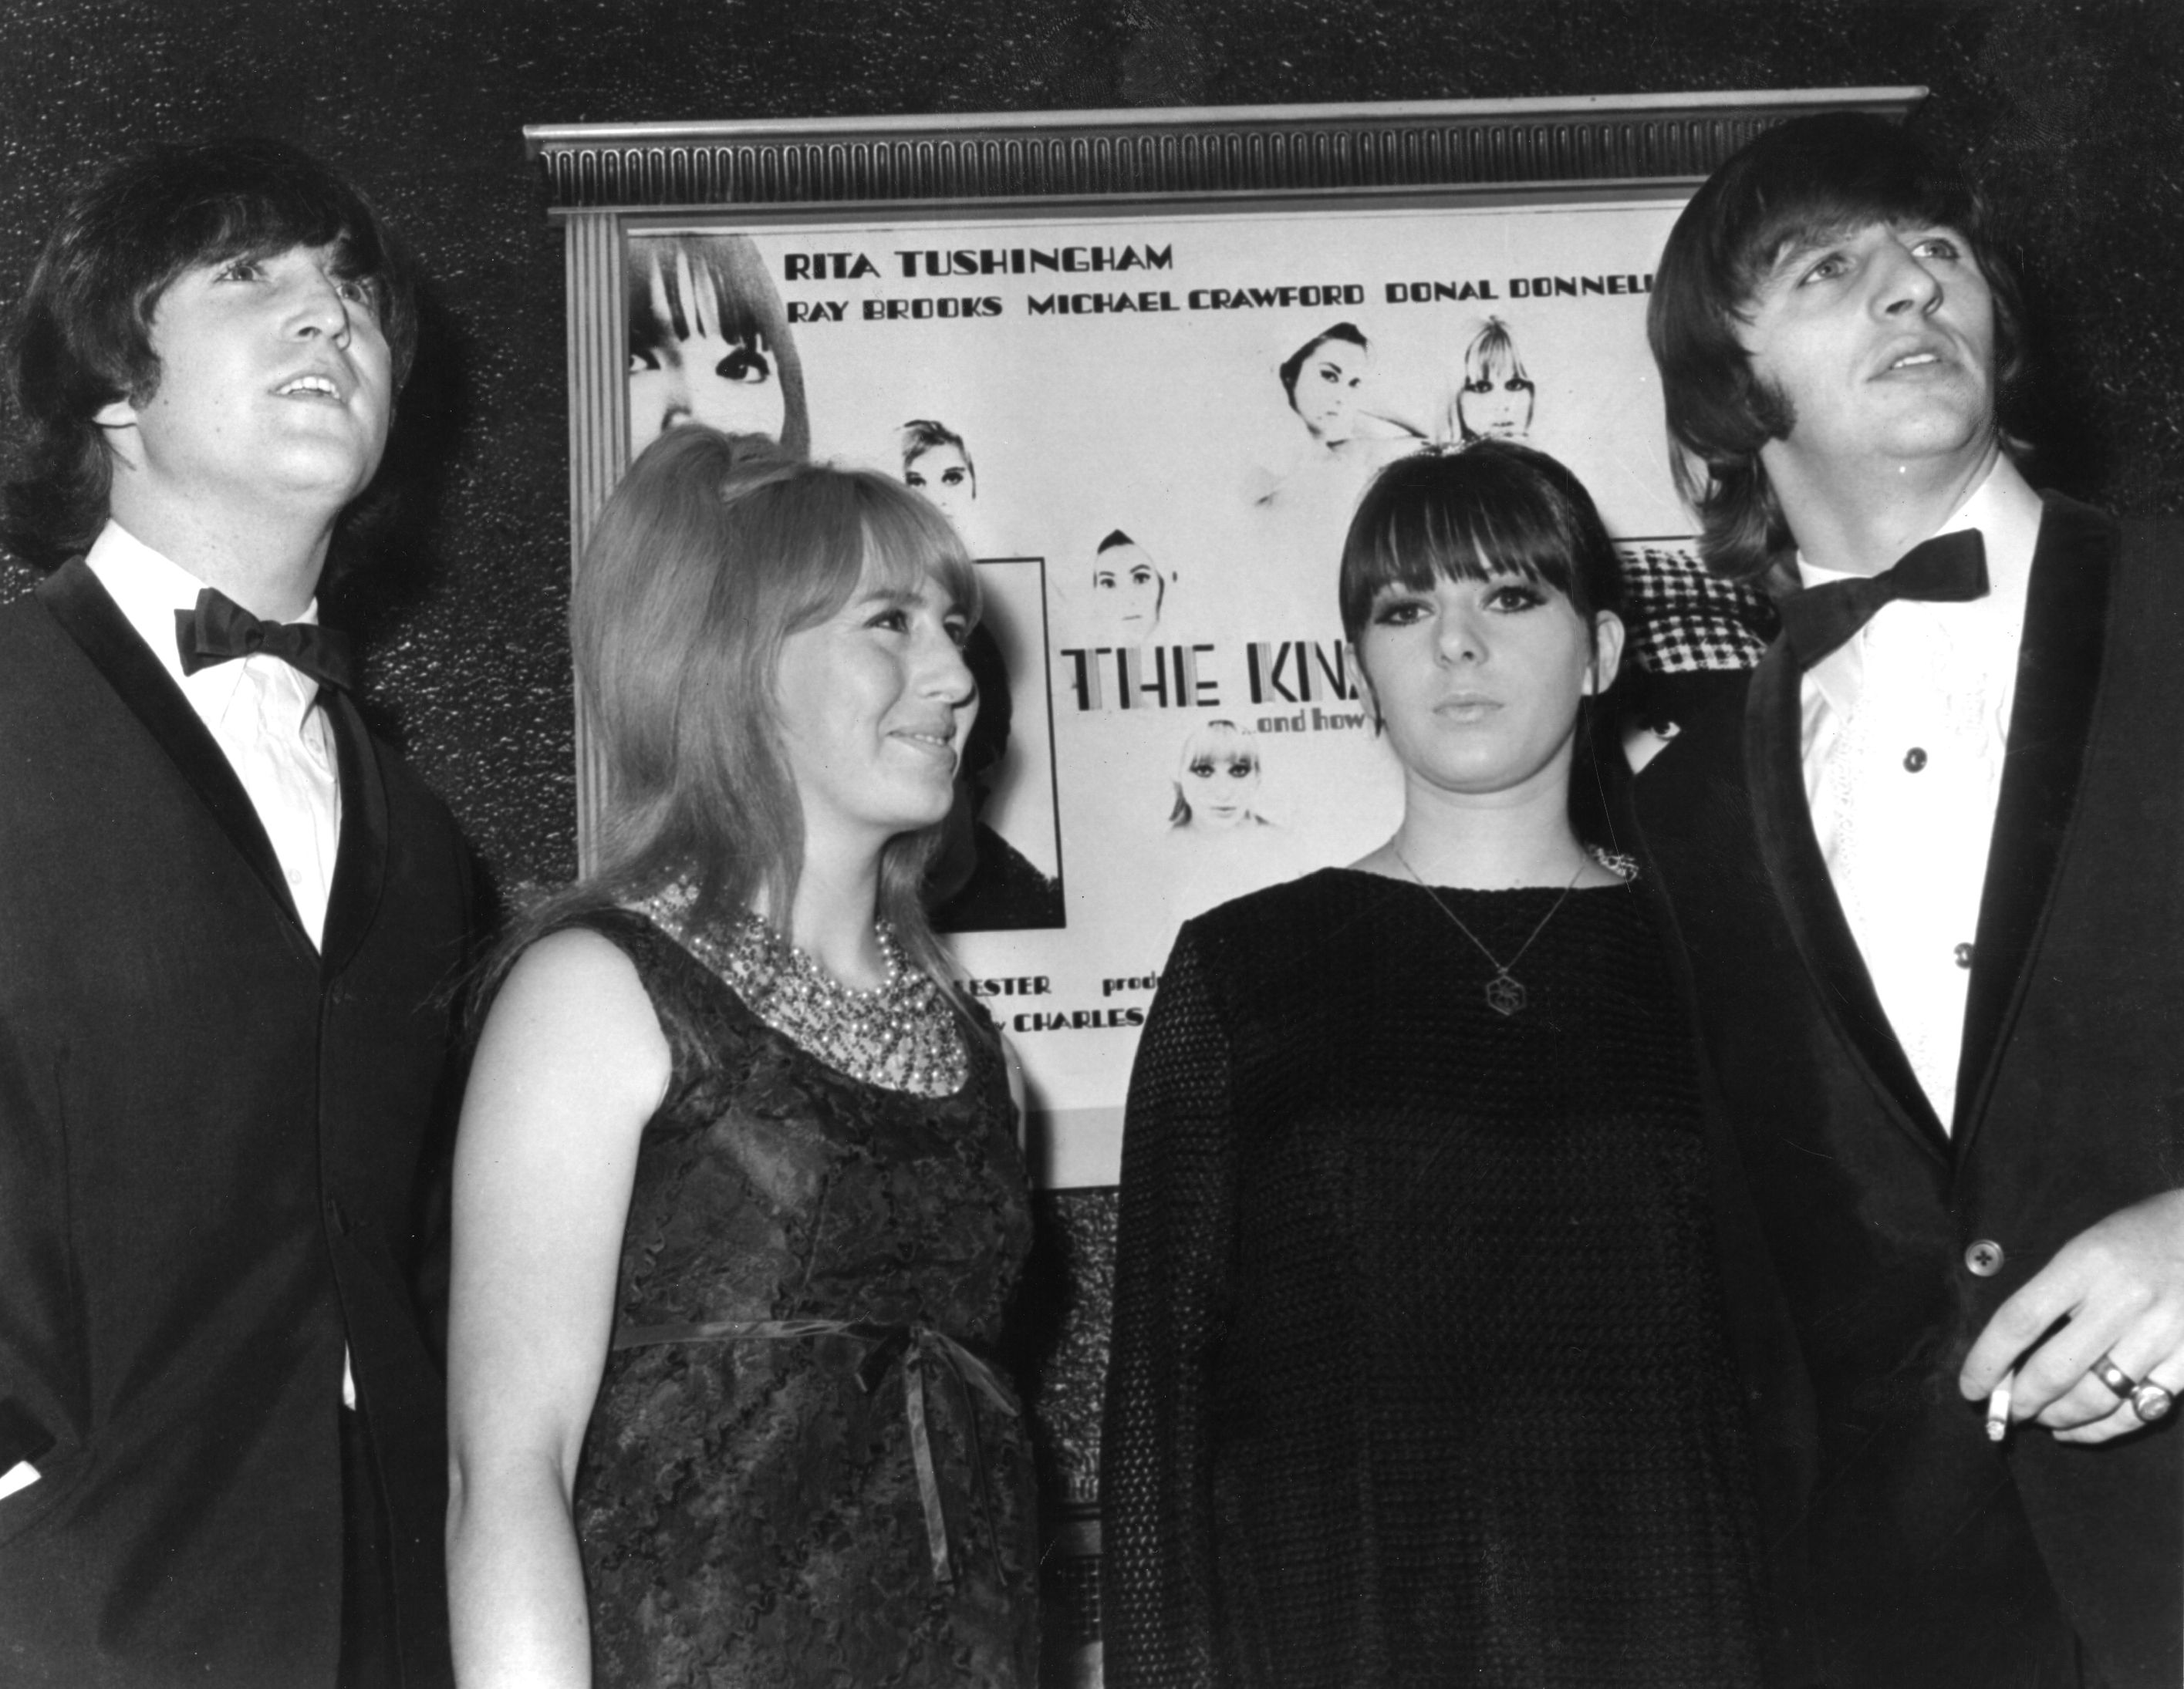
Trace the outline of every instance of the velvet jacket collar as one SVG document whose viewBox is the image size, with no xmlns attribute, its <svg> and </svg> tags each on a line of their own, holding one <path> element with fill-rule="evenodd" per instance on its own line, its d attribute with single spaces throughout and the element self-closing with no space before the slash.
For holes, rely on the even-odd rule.
<svg viewBox="0 0 2184 1689">
<path fill-rule="evenodd" d="M 187 701 L 81 558 L 67 563 L 38 585 L 36 597 L 166 753 L 228 836 L 306 951 L 311 948 L 270 838 L 232 767 Z M 320 693 L 338 754 L 342 795 L 340 842 L 319 959 L 322 979 L 342 972 L 370 930 L 382 893 L 387 865 L 387 798 L 376 750 L 353 701 L 327 688 Z"/>
</svg>

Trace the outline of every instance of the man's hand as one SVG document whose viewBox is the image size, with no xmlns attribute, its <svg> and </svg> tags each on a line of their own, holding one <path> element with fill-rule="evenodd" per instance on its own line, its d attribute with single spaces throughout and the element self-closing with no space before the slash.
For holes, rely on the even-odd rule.
<svg viewBox="0 0 2184 1689">
<path fill-rule="evenodd" d="M 2132 1380 L 2184 1395 L 2184 1192 L 2171 1192 L 2113 1214 L 2076 1236 L 1995 1313 L 1971 1350 L 1959 1375 L 1959 1388 L 1969 1399 L 1985 1399 L 2022 1354 L 2012 1392 L 2012 1417 L 2048 1425 L 2060 1441 L 2095 1444 L 2139 1430 L 2143 1424 L 2126 1397 L 2120 1398 L 2092 1370 L 2104 1357 Z M 2068 1320 L 2028 1356 L 2024 1352 L 2060 1319 Z"/>
</svg>

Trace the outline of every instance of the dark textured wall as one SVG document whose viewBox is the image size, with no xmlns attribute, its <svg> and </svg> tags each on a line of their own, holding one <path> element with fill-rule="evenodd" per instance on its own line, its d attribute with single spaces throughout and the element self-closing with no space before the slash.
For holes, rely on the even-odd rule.
<svg viewBox="0 0 2184 1689">
<path fill-rule="evenodd" d="M 370 635 L 376 703 L 466 825 L 504 890 L 561 879 L 574 863 L 569 674 L 560 635 L 567 560 L 560 250 L 520 144 L 522 123 L 1458 97 L 1866 84 L 1929 84 L 1935 95 L 1921 122 L 1967 153 L 2021 240 L 2043 374 L 2020 404 L 2016 423 L 2042 450 L 2035 478 L 2127 512 L 2184 511 L 2184 319 L 2170 300 L 2184 264 L 2184 4 L 1785 0 L 0 0 L 0 302 L 13 299 L 66 174 L 123 139 L 248 129 L 284 136 L 348 167 L 413 240 L 432 278 L 423 372 L 404 399 L 396 451 L 418 482 L 393 545 L 347 587 L 336 613 Z M 1045 1204 L 1043 1412 L 1056 1487 L 1081 1492 L 1089 1481 L 1112 1198 L 1089 1193 Z"/>
</svg>

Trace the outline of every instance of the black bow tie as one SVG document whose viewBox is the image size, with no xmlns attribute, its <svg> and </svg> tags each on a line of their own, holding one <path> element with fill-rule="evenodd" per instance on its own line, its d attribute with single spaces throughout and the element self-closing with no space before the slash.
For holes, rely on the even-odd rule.
<svg viewBox="0 0 2184 1689">
<path fill-rule="evenodd" d="M 1802 668 L 1808 670 L 1853 636 L 1886 604 L 1897 599 L 1966 603 L 1985 596 L 1989 589 L 1982 537 L 1977 530 L 1966 530 L 1932 538 L 1913 548 L 1889 569 L 1871 576 L 1833 581 L 1801 591 L 1779 605 L 1784 634 Z"/>
<path fill-rule="evenodd" d="M 356 664 L 348 637 L 315 625 L 261 620 L 214 588 L 202 589 L 194 609 L 175 612 L 181 666 L 186 675 L 226 660 L 262 653 L 281 658 L 322 686 L 354 692 Z"/>
</svg>

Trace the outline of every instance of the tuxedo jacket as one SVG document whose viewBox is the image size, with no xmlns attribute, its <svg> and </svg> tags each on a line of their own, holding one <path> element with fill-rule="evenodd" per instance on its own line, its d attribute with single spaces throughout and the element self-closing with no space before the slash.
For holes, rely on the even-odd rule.
<svg viewBox="0 0 2184 1689">
<path fill-rule="evenodd" d="M 338 756 L 342 825 L 322 953 L 305 936 L 269 838 L 223 753 L 81 559 L 0 612 L 0 1471 L 28 1458 L 42 1480 L 0 1502 L 0 1683 L 70 1686 L 218 1684 L 227 1689 L 332 1689 L 341 1642 L 344 1540 L 342 1398 L 346 1347 L 387 1542 L 405 1684 L 446 1681 L 443 1387 L 420 1314 L 421 1163 L 446 1152 L 447 988 L 462 963 L 470 909 L 467 861 L 450 816 L 336 692 L 321 693 Z"/>
<path fill-rule="evenodd" d="M 1975 943 L 1954 1120 L 1937 1120 L 1882 1011 L 1815 840 L 1800 764 L 1800 670 L 1780 643 L 1663 752 L 1635 783 L 1639 823 L 1686 952 L 1699 1024 L 1760 1236 L 1749 1270 L 1772 1275 L 1788 1325 L 1787 1363 L 1754 1383 L 1769 1446 L 1798 1449 L 1797 1479 L 1769 1520 L 1778 1548 L 1806 1570 L 1814 1658 L 1800 1681 L 1926 1688 L 2075 1682 L 2170 1689 L 2184 1681 L 2184 1447 L 2172 1420 L 2103 1447 L 2071 1447 L 2025 1424 L 1997 1448 L 1955 1386 L 1961 1361 L 1992 1313 L 2076 1234 L 2112 1212 L 2184 1184 L 2184 531 L 2121 526 L 2089 508 L 2048 498 L 2032 568 L 2011 726 Z"/>
</svg>

